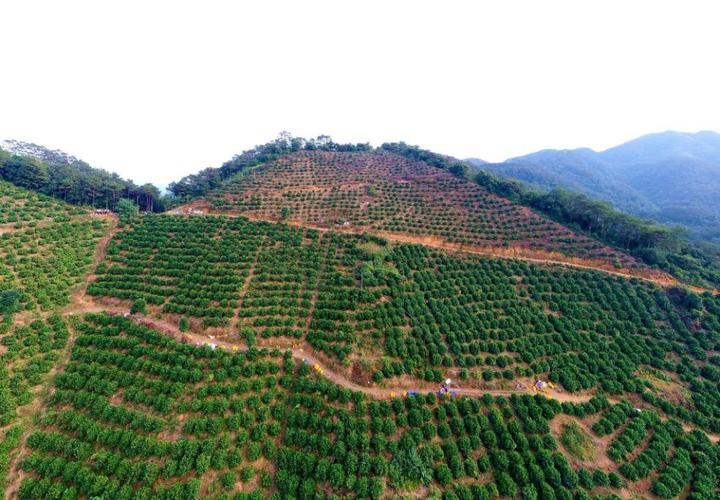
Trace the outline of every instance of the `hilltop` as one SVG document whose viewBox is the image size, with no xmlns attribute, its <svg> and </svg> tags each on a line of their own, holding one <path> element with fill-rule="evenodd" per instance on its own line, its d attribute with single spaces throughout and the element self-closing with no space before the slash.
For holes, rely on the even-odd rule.
<svg viewBox="0 0 720 500">
<path fill-rule="evenodd" d="M 594 261 L 599 267 L 636 269 L 642 266 L 634 260 L 591 239 L 576 233 L 525 208 L 493 194 L 478 185 L 421 161 L 414 161 L 388 151 L 358 152 L 304 151 L 293 153 L 240 174 L 206 196 L 207 206 L 212 213 L 242 214 L 252 218 L 282 220 L 342 231 L 362 232 L 367 231 L 383 236 L 403 236 L 408 241 L 440 244 L 449 248 L 487 250 L 491 248 L 505 249 L 510 254 L 517 252 L 540 258 L 560 253 L 571 259 Z M 197 201 L 193 206 L 202 207 Z"/>
<path fill-rule="evenodd" d="M 55 167 L 62 165 L 70 165 L 82 163 L 78 158 L 58 149 L 53 150 L 38 144 L 23 141 L 13 140 L 2 140 L 0 143 L 0 149 L 4 150 L 15 155 L 20 156 L 31 157 L 49 165 Z"/>
<path fill-rule="evenodd" d="M 354 232 L 365 230 L 388 237 L 424 243 L 442 247 L 575 264 L 664 279 L 663 274 L 670 274 L 681 282 L 708 288 L 720 286 L 720 263 L 713 253 L 688 240 L 681 231 L 617 211 L 610 206 L 581 194 L 554 190 L 548 193 L 535 190 L 515 181 L 507 181 L 468 163 L 402 143 L 387 143 L 375 149 L 365 144 L 338 144 L 326 137 L 310 140 L 284 135 L 274 141 L 244 152 L 218 168 L 209 168 L 169 185 L 176 200 L 190 202 L 177 210 L 199 210 L 209 213 L 239 214 Z M 273 188 L 274 174 L 283 182 L 292 182 L 299 191 L 309 191 L 293 199 Z M 409 196 L 405 211 L 390 213 L 399 196 Z M 396 172 L 379 166 L 389 155 L 395 155 Z M 240 198 L 257 187 L 263 194 Z M 309 170 L 306 177 L 294 176 L 298 168 Z M 323 185 L 325 170 L 332 179 Z M 298 155 L 314 155 L 295 162 Z M 355 187 L 340 190 L 344 182 Z M 256 210 L 259 203 L 265 203 L 263 210 Z M 335 192 L 327 191 L 335 181 Z M 306 208 L 314 213 L 301 213 Z"/>
<path fill-rule="evenodd" d="M 424 243 L 447 248 L 460 248 L 471 251 L 568 263 L 661 278 L 661 270 L 682 282 L 703 287 L 717 287 L 720 283 L 720 260 L 712 248 L 703 248 L 687 240 L 682 233 L 651 221 L 628 216 L 592 199 L 573 193 L 551 191 L 546 194 L 488 175 L 481 159 L 468 163 L 402 143 L 387 143 L 376 149 L 367 144 L 338 144 L 326 135 L 307 140 L 283 132 L 278 139 L 243 152 L 218 168 L 207 168 L 169 185 L 171 196 L 162 195 L 153 185 L 138 186 L 113 174 L 92 167 L 63 153 L 27 143 L 12 142 L 11 146 L 36 156 L 16 156 L 0 150 L 0 176 L 16 185 L 36 190 L 76 204 L 85 204 L 117 210 L 121 199 L 138 205 L 141 210 L 158 212 L 190 200 L 196 205 L 204 203 L 197 198 L 226 189 L 236 176 L 296 153 L 326 152 L 341 155 L 364 154 L 369 157 L 385 154 L 395 154 L 415 163 L 438 169 L 464 182 L 442 188 L 443 193 L 461 204 L 442 214 L 444 200 L 436 199 L 433 203 L 438 226 L 425 235 L 412 224 L 426 224 L 422 221 L 394 221 L 404 226 L 406 234 L 388 231 L 394 237 L 416 242 L 418 235 L 424 238 Z M 476 214 L 473 199 L 489 194 L 519 213 L 513 215 L 494 213 L 486 207 L 479 208 Z M 528 217 L 534 227 L 506 225 L 513 216 L 521 221 Z M 342 230 L 358 231 L 360 226 L 344 219 Z M 618 193 L 625 189 L 619 182 L 610 191 Z M 571 152 L 572 157 L 587 156 L 587 151 Z M 288 222 L 309 224 L 295 217 L 287 218 Z M 377 199 L 373 206 L 383 206 L 388 199 Z M 386 175 L 393 181 L 389 172 L 379 172 L 378 182 Z M 377 219 L 370 229 L 380 232 Z M 494 219 L 489 224 L 481 219 L 489 215 Z M 440 217 L 455 217 L 454 222 L 443 221 Z M 492 228 L 493 224 L 505 224 L 505 229 Z M 423 187 L 434 191 L 440 183 Z M 537 226 L 544 219 L 544 229 Z M 420 179 L 410 184 L 416 186 Z"/>
</svg>

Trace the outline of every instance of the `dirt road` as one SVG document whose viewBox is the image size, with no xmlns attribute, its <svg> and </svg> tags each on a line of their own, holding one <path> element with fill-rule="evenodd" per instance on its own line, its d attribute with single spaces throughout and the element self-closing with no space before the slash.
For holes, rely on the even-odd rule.
<svg viewBox="0 0 720 500">
<path fill-rule="evenodd" d="M 125 307 L 96 304 L 91 297 L 83 297 L 82 305 L 69 308 L 64 311 L 64 315 L 105 312 L 111 314 L 124 316 L 138 323 L 170 336 L 179 341 L 200 346 L 211 345 L 229 352 L 241 352 L 247 350 L 247 345 L 227 341 L 192 332 L 181 332 L 176 325 L 163 320 L 140 314 L 129 314 L 129 309 Z M 289 349 L 293 359 L 309 364 L 317 374 L 342 387 L 366 394 L 375 399 L 388 399 L 405 396 L 408 391 L 416 390 L 422 394 L 437 389 L 437 385 L 418 379 L 405 379 L 402 384 L 389 387 L 365 386 L 354 382 L 341 373 L 334 370 L 315 355 L 310 346 Z M 459 396 L 480 397 L 488 393 L 493 396 L 532 395 L 539 394 L 530 388 L 514 390 L 505 390 L 481 388 L 469 388 L 455 387 L 451 389 Z M 562 402 L 581 403 L 589 401 L 594 395 L 593 393 L 569 393 L 556 388 L 545 390 L 541 394 L 548 398 Z M 720 442 L 720 436 L 702 430 L 714 444 Z M 683 422 L 683 428 L 688 432 L 696 427 Z M 611 403 L 616 404 L 617 400 L 610 398 Z"/>
<path fill-rule="evenodd" d="M 95 303 L 91 297 L 82 296 L 77 303 L 63 311 L 64 315 L 92 313 L 106 313 L 126 317 L 139 324 L 153 329 L 170 336 L 178 341 L 198 345 L 213 345 L 217 348 L 232 352 L 239 352 L 247 350 L 247 345 L 227 341 L 201 334 L 190 332 L 183 332 L 175 325 L 164 320 L 141 314 L 130 314 L 129 309 L 125 307 L 104 305 Z M 404 382 L 402 386 L 382 387 L 360 385 L 350 380 L 344 375 L 334 370 L 312 353 L 312 348 L 308 347 L 289 349 L 294 360 L 305 362 L 313 367 L 317 367 L 317 373 L 340 386 L 356 391 L 361 392 L 378 399 L 385 399 L 403 395 L 409 390 L 418 390 L 425 392 L 435 389 L 437 384 L 433 385 L 421 380 L 412 380 Z M 501 395 L 509 397 L 513 394 L 536 394 L 531 390 L 501 390 L 474 388 L 453 388 L 457 395 L 479 397 L 487 393 L 497 396 Z M 560 401 L 577 402 L 585 402 L 591 399 L 592 394 L 581 394 L 569 393 L 556 390 L 551 390 L 542 393 L 548 397 Z"/>
<path fill-rule="evenodd" d="M 26 473 L 17 467 L 19 459 L 28 454 L 26 439 L 31 430 L 27 422 L 32 422 L 41 412 L 47 399 L 52 391 L 50 382 L 69 360 L 74 338 L 74 332 L 70 328 L 69 337 L 65 346 L 59 353 L 60 358 L 43 378 L 43 382 L 33 389 L 34 397 L 31 402 L 17 409 L 18 416 L 10 425 L 25 424 L 25 430 L 20 439 L 20 445 L 11 456 L 6 479 L 5 496 L 10 499 L 15 497 L 22 481 Z M 70 295 L 71 304 L 62 310 L 63 315 L 72 314 L 74 310 L 82 313 L 96 306 L 87 302 L 85 292 L 90 279 L 91 273 L 83 284 Z M 117 230 L 117 217 L 113 214 L 101 216 L 109 222 L 110 227 L 106 235 L 98 242 L 93 259 L 92 270 L 105 258 L 107 246 Z M 27 320 L 20 315 L 16 319 L 16 323 L 21 323 Z M 50 312 L 40 312 L 40 317 L 45 318 L 51 314 Z"/>
<path fill-rule="evenodd" d="M 223 216 L 235 218 L 242 217 L 251 220 L 286 224 L 326 232 L 330 231 L 351 234 L 369 233 L 397 243 L 417 244 L 445 251 L 487 256 L 493 258 L 520 260 L 543 265 L 554 265 L 601 272 L 626 279 L 633 278 L 652 283 L 664 288 L 673 287 L 687 288 L 697 293 L 709 292 L 715 295 L 720 294 L 720 290 L 700 287 L 684 283 L 663 272 L 648 268 L 635 270 L 625 269 L 609 269 L 609 262 L 597 261 L 564 255 L 560 253 L 520 247 L 478 247 L 470 245 L 451 243 L 437 237 L 427 236 L 416 236 L 384 231 L 375 231 L 365 228 L 341 227 L 330 228 L 316 225 L 303 221 L 288 219 L 282 221 L 268 217 L 262 217 L 249 213 L 215 212 L 208 207 L 199 205 L 195 202 L 186 206 L 177 207 L 178 212 L 168 213 L 170 215 L 190 216 L 190 208 L 203 210 L 206 215 Z"/>
</svg>

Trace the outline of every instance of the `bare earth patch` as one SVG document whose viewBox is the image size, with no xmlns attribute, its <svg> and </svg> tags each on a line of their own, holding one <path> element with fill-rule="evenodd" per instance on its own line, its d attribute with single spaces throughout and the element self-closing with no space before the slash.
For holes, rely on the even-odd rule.
<svg viewBox="0 0 720 500">
<path fill-rule="evenodd" d="M 640 378 L 649 382 L 652 386 L 655 393 L 674 404 L 679 405 L 686 405 L 691 399 L 691 393 L 686 387 L 682 385 L 676 375 L 650 368 L 640 370 L 639 374 Z"/>
</svg>

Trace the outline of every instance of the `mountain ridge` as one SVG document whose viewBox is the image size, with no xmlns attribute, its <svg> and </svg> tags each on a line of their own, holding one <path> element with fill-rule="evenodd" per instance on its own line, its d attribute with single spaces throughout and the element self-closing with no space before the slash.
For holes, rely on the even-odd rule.
<svg viewBox="0 0 720 500">
<path fill-rule="evenodd" d="M 32 157 L 54 167 L 61 165 L 71 165 L 85 162 L 74 156 L 59 149 L 51 149 L 35 143 L 11 139 L 7 139 L 0 141 L 0 148 L 15 155 Z"/>
<path fill-rule="evenodd" d="M 568 149 L 564 150 L 548 149 L 509 159 L 501 163 L 486 164 L 482 167 L 495 173 L 526 182 L 537 188 L 548 190 L 563 187 L 611 203 L 621 210 L 645 217 L 650 217 L 667 224 L 680 224 L 686 226 L 694 237 L 710 241 L 720 241 L 720 204 L 713 201 L 720 199 L 720 134 L 709 131 L 690 133 L 668 131 L 643 136 L 599 152 L 589 148 Z"/>
</svg>

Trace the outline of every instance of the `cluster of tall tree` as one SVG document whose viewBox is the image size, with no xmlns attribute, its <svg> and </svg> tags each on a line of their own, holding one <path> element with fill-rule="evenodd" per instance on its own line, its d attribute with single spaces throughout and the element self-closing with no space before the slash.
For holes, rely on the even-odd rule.
<svg viewBox="0 0 720 500">
<path fill-rule="evenodd" d="M 435 167 L 446 170 L 459 177 L 469 178 L 471 169 L 467 163 L 448 156 L 444 156 L 418 147 L 409 145 L 403 142 L 396 143 L 385 143 L 381 145 L 380 149 L 394 153 L 416 161 L 422 161 Z"/>
<path fill-rule="evenodd" d="M 317 150 L 347 152 L 373 150 L 369 144 L 342 144 L 334 142 L 329 136 L 323 135 L 313 139 L 307 139 L 293 136 L 286 132 L 282 132 L 277 139 L 268 143 L 256 146 L 238 155 L 218 168 L 207 168 L 195 174 L 189 175 L 176 182 L 171 183 L 168 188 L 173 195 L 181 199 L 185 199 L 200 196 L 220 186 L 224 180 L 245 170 L 266 162 L 274 160 L 284 155 L 302 150 L 309 151 Z"/>
<path fill-rule="evenodd" d="M 71 204 L 86 205 L 114 210 L 122 199 L 129 199 L 143 211 L 160 212 L 165 209 L 165 202 L 158 188 L 151 184 L 137 185 L 130 180 L 124 180 L 116 174 L 92 167 L 80 161 L 74 163 L 49 165 L 33 157 L 13 155 L 0 149 L 0 177 L 20 187 L 37 191 L 63 200 Z"/>
</svg>

